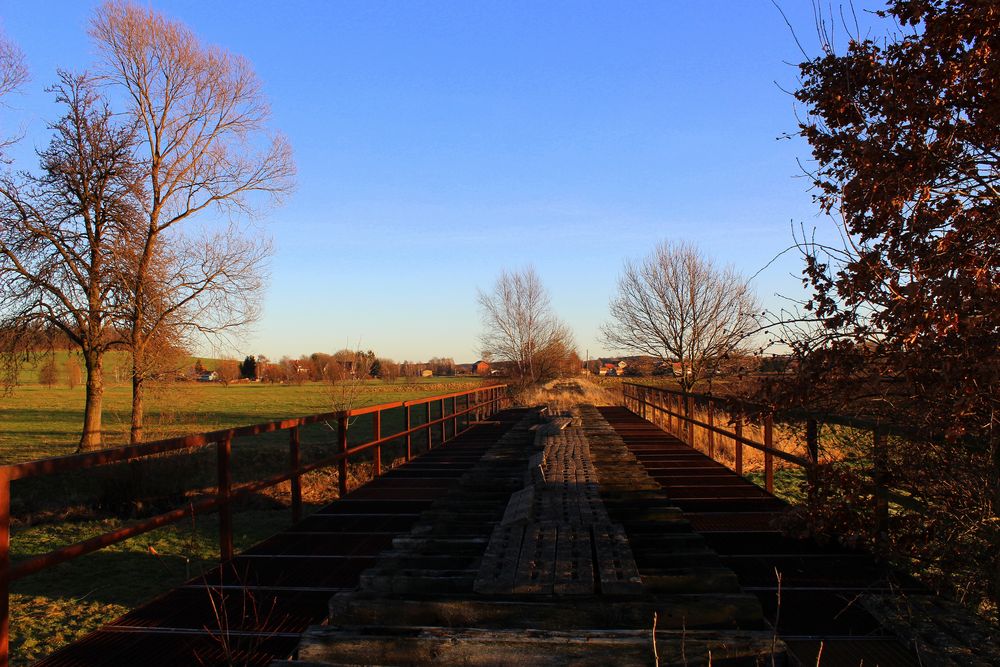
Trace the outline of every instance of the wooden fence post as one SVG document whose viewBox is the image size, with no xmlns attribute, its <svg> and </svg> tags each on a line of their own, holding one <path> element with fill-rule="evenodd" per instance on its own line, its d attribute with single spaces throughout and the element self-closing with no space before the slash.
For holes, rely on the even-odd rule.
<svg viewBox="0 0 1000 667">
<path fill-rule="evenodd" d="M 873 431 L 873 474 L 875 522 L 874 528 L 876 545 L 884 546 L 888 543 L 889 520 L 889 505 L 886 493 L 887 460 L 885 435 L 877 427 Z"/>
<path fill-rule="evenodd" d="M 300 442 L 299 427 L 297 426 L 290 429 L 289 436 L 289 463 L 292 474 L 290 481 L 290 486 L 292 522 L 297 524 L 301 519 L 302 502 L 301 493 L 301 476 L 298 471 L 301 465 Z"/>
<path fill-rule="evenodd" d="M 764 420 L 764 443 L 765 449 L 764 454 L 765 476 L 765 488 L 769 493 L 773 493 L 774 489 L 774 468 L 773 455 L 771 451 L 773 447 L 773 419 L 772 415 L 767 415 Z"/>
<path fill-rule="evenodd" d="M 232 517 L 232 508 L 230 503 L 231 487 L 231 456 L 232 440 L 228 435 L 225 439 L 216 443 L 217 451 L 217 472 L 218 476 L 217 497 L 219 501 L 219 525 L 220 557 L 222 562 L 230 561 L 233 556 Z"/>
<path fill-rule="evenodd" d="M 338 449 L 342 457 L 338 462 L 338 477 L 339 497 L 342 498 L 346 496 L 348 492 L 347 466 L 348 434 L 348 415 L 347 411 L 340 411 L 338 415 Z"/>
</svg>

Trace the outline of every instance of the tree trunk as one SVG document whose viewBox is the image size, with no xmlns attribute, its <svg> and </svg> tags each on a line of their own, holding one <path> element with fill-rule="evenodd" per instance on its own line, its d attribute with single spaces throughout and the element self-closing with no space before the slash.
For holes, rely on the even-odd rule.
<svg viewBox="0 0 1000 667">
<path fill-rule="evenodd" d="M 86 379 L 86 397 L 83 429 L 77 452 L 99 449 L 102 444 L 102 410 L 104 386 L 103 377 L 103 352 L 92 352 L 85 353 Z"/>
<path fill-rule="evenodd" d="M 141 370 L 141 365 L 135 361 L 136 357 L 133 355 L 132 382 L 132 403 L 131 420 L 130 443 L 137 444 L 143 442 L 143 401 L 144 379 Z"/>
</svg>

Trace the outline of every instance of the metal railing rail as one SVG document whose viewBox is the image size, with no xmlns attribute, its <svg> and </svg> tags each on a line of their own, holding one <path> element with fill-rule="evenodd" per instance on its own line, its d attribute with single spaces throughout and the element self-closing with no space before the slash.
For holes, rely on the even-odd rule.
<svg viewBox="0 0 1000 667">
<path fill-rule="evenodd" d="M 0 466 L 0 667 L 7 667 L 9 659 L 10 584 L 18 579 L 194 515 L 218 511 L 220 516 L 219 527 L 220 559 L 223 563 L 233 558 L 232 504 L 262 490 L 289 480 L 292 522 L 298 522 L 302 516 L 301 476 L 310 472 L 337 465 L 340 498 L 348 493 L 347 465 L 350 458 L 362 452 L 373 450 L 374 477 L 382 473 L 382 445 L 405 439 L 405 460 L 413 458 L 413 436 L 425 431 L 427 450 L 433 448 L 435 429 L 439 429 L 441 445 L 473 427 L 475 423 L 511 404 L 506 385 L 493 385 L 467 391 L 275 421 L 140 444 Z M 23 560 L 12 566 L 10 557 L 11 481 L 85 469 L 172 452 L 197 450 L 215 444 L 217 455 L 217 483 L 215 496 L 191 503 L 184 507 L 152 516 L 133 524 Z M 233 486 L 231 462 L 233 438 L 254 436 L 279 431 L 289 431 L 289 466 L 285 472 Z M 299 428 L 315 423 L 337 421 L 337 453 L 305 465 L 301 463 Z M 373 415 L 373 431 L 371 440 L 352 446 L 348 446 L 348 430 L 351 418 Z M 382 435 L 382 412 L 399 408 L 403 410 L 404 430 Z M 425 412 L 425 422 L 413 425 L 414 409 Z M 432 418 L 432 407 L 436 403 L 440 417 Z"/>
<path fill-rule="evenodd" d="M 924 510 L 919 502 L 886 487 L 886 435 L 909 435 L 909 429 L 856 418 L 800 412 L 781 414 L 783 418 L 804 420 L 806 427 L 806 458 L 773 447 L 773 415 L 764 412 L 761 420 L 763 443 L 744 436 L 745 414 L 748 402 L 628 382 L 622 384 L 622 404 L 634 414 L 653 422 L 666 418 L 666 429 L 693 447 L 695 426 L 708 433 L 708 456 L 716 461 L 716 436 L 731 439 L 734 444 L 734 471 L 740 475 L 744 475 L 743 448 L 747 446 L 764 453 L 764 488 L 772 494 L 774 490 L 774 458 L 779 459 L 806 469 L 808 494 L 812 497 L 815 492 L 816 470 L 819 464 L 819 423 L 843 425 L 870 432 L 872 439 L 872 462 L 874 534 L 877 541 L 887 539 L 890 502 L 918 512 Z M 733 431 L 715 424 L 716 408 L 725 408 L 732 416 Z M 694 415 L 696 407 L 703 407 L 708 421 L 696 419 Z"/>
</svg>

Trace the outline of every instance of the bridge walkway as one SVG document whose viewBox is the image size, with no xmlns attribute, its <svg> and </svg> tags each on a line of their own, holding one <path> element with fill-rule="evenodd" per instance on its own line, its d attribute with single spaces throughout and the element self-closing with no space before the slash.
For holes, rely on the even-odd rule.
<svg viewBox="0 0 1000 667">
<path fill-rule="evenodd" d="M 328 624 L 310 627 L 299 646 L 298 660 L 276 663 L 287 667 L 360 665 L 621 665 L 670 664 L 787 665 L 786 647 L 767 627 L 759 600 L 741 589 L 732 571 L 723 564 L 593 406 L 579 406 L 567 415 L 547 421 L 530 414 L 506 434 L 463 478 L 460 487 L 425 511 L 407 535 L 398 537 L 363 576 L 357 589 L 333 596 Z"/>
<path fill-rule="evenodd" d="M 896 579 L 867 554 L 784 537 L 774 523 L 788 507 L 776 498 L 625 409 L 580 406 L 568 418 L 546 424 L 537 410 L 507 410 L 447 444 L 392 470 L 210 572 L 168 593 L 43 660 L 42 665 L 341 665 L 350 664 L 577 665 L 634 664 L 700 662 L 732 665 L 811 664 L 834 665 L 916 665 L 915 656 L 865 608 L 864 597 L 906 590 L 913 582 Z"/>
<path fill-rule="evenodd" d="M 489 422 L 478 425 L 454 439 L 391 470 L 306 517 L 303 521 L 239 554 L 233 560 L 191 580 L 43 659 L 38 665 L 49 667 L 122 665 L 152 667 L 186 665 L 264 665 L 293 654 L 304 629 L 326 619 L 331 595 L 355 588 L 363 571 L 375 565 L 377 554 L 389 547 L 394 537 L 409 531 L 424 510 L 449 493 L 459 480 L 525 413 L 510 409 Z"/>
<path fill-rule="evenodd" d="M 866 596 L 880 596 L 922 590 L 914 581 L 893 574 L 867 553 L 805 539 L 788 538 L 776 527 L 788 505 L 741 476 L 623 407 L 601 407 L 599 411 L 693 527 L 719 556 L 720 563 L 734 571 L 744 591 L 754 594 L 760 602 L 767 621 L 786 644 L 791 654 L 805 665 L 821 664 L 825 666 L 890 665 L 918 665 L 916 654 L 897 640 L 865 607 Z"/>
</svg>

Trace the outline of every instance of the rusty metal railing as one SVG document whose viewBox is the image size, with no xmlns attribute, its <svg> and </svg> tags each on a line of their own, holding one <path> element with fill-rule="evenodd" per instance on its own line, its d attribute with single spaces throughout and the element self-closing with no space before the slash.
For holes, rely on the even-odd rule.
<svg viewBox="0 0 1000 667">
<path fill-rule="evenodd" d="M 7 667 L 9 658 L 10 584 L 14 581 L 78 557 L 192 516 L 219 511 L 220 558 L 223 563 L 233 558 L 232 509 L 234 502 L 289 480 L 292 522 L 300 521 L 302 510 L 301 477 L 310 472 L 337 465 L 340 498 L 348 493 L 348 460 L 359 453 L 373 450 L 374 477 L 382 473 L 382 446 L 392 441 L 405 441 L 405 457 L 407 461 L 413 456 L 413 436 L 425 432 L 427 449 L 433 448 L 434 430 L 439 429 L 440 445 L 471 428 L 476 422 L 511 404 L 506 385 L 493 385 L 473 390 L 277 421 L 71 455 L 0 466 L 0 667 Z M 129 462 L 164 453 L 197 450 L 215 444 L 217 457 L 217 490 L 214 496 L 145 519 L 133 524 L 10 565 L 11 481 L 86 469 L 119 462 Z M 284 473 L 233 486 L 231 461 L 234 438 L 260 435 L 279 431 L 289 431 L 289 467 Z M 301 462 L 299 430 L 303 425 L 336 421 L 337 454 L 304 465 Z M 348 445 L 348 428 L 353 418 L 372 415 L 372 439 L 353 446 Z M 386 435 L 381 432 L 383 412 L 400 408 L 403 412 L 404 430 Z M 414 425 L 414 411 L 425 411 L 425 422 Z M 437 404 L 439 417 L 432 418 L 432 404 Z"/>
<path fill-rule="evenodd" d="M 872 440 L 871 474 L 873 485 L 874 536 L 877 541 L 885 541 L 888 531 L 890 502 L 918 512 L 924 511 L 920 503 L 887 487 L 886 482 L 886 436 L 891 434 L 912 437 L 911 433 L 902 427 L 852 417 L 836 415 L 820 415 L 802 412 L 783 413 L 783 417 L 805 421 L 805 458 L 774 447 L 774 415 L 761 407 L 738 400 L 627 382 L 622 385 L 622 405 L 638 416 L 663 426 L 674 435 L 693 447 L 695 442 L 695 427 L 707 433 L 707 455 L 717 462 L 717 437 L 732 439 L 734 447 L 734 471 L 740 475 L 744 474 L 744 447 L 749 447 L 764 453 L 764 485 L 767 492 L 774 493 L 775 458 L 801 467 L 806 470 L 808 495 L 813 498 L 816 490 L 816 475 L 819 464 L 819 427 L 821 423 L 842 425 L 870 433 Z M 757 441 L 744 435 L 746 413 L 759 413 L 763 441 Z M 719 407 L 731 415 L 732 431 L 715 422 Z M 704 420 L 694 418 L 697 408 L 707 416 Z"/>
</svg>

